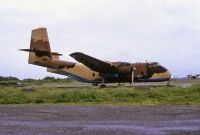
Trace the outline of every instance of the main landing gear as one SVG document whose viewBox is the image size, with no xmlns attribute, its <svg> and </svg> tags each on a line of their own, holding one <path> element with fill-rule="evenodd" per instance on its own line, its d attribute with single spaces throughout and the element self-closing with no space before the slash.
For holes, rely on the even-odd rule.
<svg viewBox="0 0 200 135">
<path fill-rule="evenodd" d="M 104 84 L 99 84 L 98 88 L 105 88 L 108 87 Z"/>
<path fill-rule="evenodd" d="M 102 83 L 98 85 L 98 88 L 106 88 L 107 87 L 105 83 L 104 82 L 104 78 L 102 76 Z"/>
</svg>

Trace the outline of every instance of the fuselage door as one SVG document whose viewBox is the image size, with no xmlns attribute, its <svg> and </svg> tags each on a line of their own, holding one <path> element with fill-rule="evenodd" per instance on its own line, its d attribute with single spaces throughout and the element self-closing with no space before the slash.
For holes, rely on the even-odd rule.
<svg viewBox="0 0 200 135">
<path fill-rule="evenodd" d="M 147 75 L 147 64 L 145 63 L 136 63 L 135 66 L 136 70 L 135 71 L 135 77 L 139 79 L 140 78 L 145 78 L 143 77 Z"/>
</svg>

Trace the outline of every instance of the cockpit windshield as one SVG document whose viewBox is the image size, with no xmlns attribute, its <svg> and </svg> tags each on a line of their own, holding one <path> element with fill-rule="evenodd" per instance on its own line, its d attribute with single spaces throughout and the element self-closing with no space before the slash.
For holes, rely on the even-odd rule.
<svg viewBox="0 0 200 135">
<path fill-rule="evenodd" d="M 151 62 L 153 63 L 148 63 L 148 68 L 151 69 L 152 69 L 156 72 L 158 72 L 158 73 L 167 71 L 167 69 L 163 67 L 160 63 L 156 62 Z"/>
<path fill-rule="evenodd" d="M 148 63 L 148 67 L 150 68 L 159 66 L 161 65 L 157 62 L 150 62 L 152 63 Z"/>
</svg>

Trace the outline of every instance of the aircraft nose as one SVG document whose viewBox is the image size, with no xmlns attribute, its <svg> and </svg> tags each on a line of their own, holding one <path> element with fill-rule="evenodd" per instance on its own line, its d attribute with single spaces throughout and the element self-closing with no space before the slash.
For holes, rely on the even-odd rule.
<svg viewBox="0 0 200 135">
<path fill-rule="evenodd" d="M 162 68 L 164 72 L 160 74 L 161 76 L 159 77 L 164 78 L 169 80 L 170 78 L 171 80 L 171 74 L 168 69 L 167 69 L 163 66 L 161 66 L 161 70 Z"/>
</svg>

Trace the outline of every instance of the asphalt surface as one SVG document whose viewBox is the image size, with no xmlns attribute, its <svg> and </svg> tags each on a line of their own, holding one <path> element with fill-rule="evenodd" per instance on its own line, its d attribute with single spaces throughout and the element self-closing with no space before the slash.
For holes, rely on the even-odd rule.
<svg viewBox="0 0 200 135">
<path fill-rule="evenodd" d="M 96 106 L 78 106 L 56 105 L 0 105 L 0 134 L 3 135 L 71 135 L 169 135 L 173 134 L 178 135 L 200 135 L 200 106 L 133 106 L 115 106 L 111 105 L 103 106 L 100 105 Z"/>
</svg>

